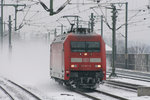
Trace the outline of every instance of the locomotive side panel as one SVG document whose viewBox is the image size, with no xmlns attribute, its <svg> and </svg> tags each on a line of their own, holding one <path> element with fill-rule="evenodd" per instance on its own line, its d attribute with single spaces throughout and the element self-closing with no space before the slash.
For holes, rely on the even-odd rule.
<svg viewBox="0 0 150 100">
<path fill-rule="evenodd" d="M 101 39 L 101 42 L 102 46 L 101 44 L 102 52 L 101 50 L 102 58 L 102 65 L 104 77 L 103 80 L 106 80 L 106 56 L 105 47 L 105 43 L 103 39 Z"/>
<path fill-rule="evenodd" d="M 50 67 L 51 73 L 51 77 L 60 79 L 64 79 L 64 55 L 63 44 L 61 43 L 55 43 L 51 45 L 51 59 L 50 57 L 51 63 Z"/>
</svg>

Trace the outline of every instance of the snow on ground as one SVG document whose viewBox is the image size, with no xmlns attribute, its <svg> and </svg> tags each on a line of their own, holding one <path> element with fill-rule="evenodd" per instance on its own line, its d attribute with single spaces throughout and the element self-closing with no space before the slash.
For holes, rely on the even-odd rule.
<svg viewBox="0 0 150 100">
<path fill-rule="evenodd" d="M 12 54 L 10 57 L 8 50 L 8 46 L 9 45 L 5 44 L 2 52 L 0 52 L 0 76 L 5 77 L 22 85 L 38 94 L 42 95 L 45 100 L 88 100 L 88 99 L 78 94 L 72 92 L 68 90 L 63 86 L 60 85 L 50 78 L 49 73 L 49 55 L 50 51 L 49 44 L 45 41 L 37 40 L 39 41 L 25 41 L 13 42 Z M 136 93 L 129 93 L 125 91 L 119 90 L 102 85 L 99 89 L 104 91 L 113 92 L 119 95 L 128 96 L 128 98 L 132 98 L 132 100 L 147 100 L 150 98 L 146 96 L 137 98 Z M 0 98 L 5 98 L 5 95 L 0 92 Z M 128 81 L 127 79 L 119 79 L 119 78 L 115 80 Z M 137 82 L 131 80 L 130 81 L 132 84 Z M 140 83 L 145 85 L 148 85 L 148 83 L 147 83 Z"/>
</svg>

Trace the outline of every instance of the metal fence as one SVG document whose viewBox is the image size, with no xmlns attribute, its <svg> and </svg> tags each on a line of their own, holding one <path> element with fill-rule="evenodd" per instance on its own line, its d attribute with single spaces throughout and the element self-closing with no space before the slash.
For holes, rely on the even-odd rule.
<svg viewBox="0 0 150 100">
<path fill-rule="evenodd" d="M 128 54 L 128 62 L 127 66 L 128 64 L 127 69 L 133 70 L 136 70 L 141 71 L 150 72 L 150 54 Z M 115 67 L 118 68 L 124 68 L 125 70 L 125 54 L 117 54 L 116 56 L 116 60 Z M 111 54 L 107 54 L 107 62 L 111 62 L 106 64 L 108 65 L 109 64 L 111 67 L 112 58 Z"/>
</svg>

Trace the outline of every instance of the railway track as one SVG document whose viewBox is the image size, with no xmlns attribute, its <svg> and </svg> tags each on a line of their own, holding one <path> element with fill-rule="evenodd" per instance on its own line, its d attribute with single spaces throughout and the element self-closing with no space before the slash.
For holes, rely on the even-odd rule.
<svg viewBox="0 0 150 100">
<path fill-rule="evenodd" d="M 14 82 L 13 81 L 4 79 L 5 80 L 0 80 L 0 86 L 1 84 L 0 88 L 10 99 L 11 100 L 31 100 L 29 99 L 36 100 L 43 100 L 41 98 L 37 96 L 33 93 L 21 86 Z"/>
<path fill-rule="evenodd" d="M 121 100 L 127 100 L 129 99 L 119 96 L 109 93 L 102 91 L 98 90 L 94 90 L 94 91 L 108 96 Z"/>
<path fill-rule="evenodd" d="M 73 92 L 75 92 L 79 94 L 84 96 L 93 100 L 101 100 L 101 99 L 87 94 L 79 90 L 73 90 Z"/>
<path fill-rule="evenodd" d="M 124 69 L 117 68 L 116 71 L 116 72 L 120 73 L 124 73 L 134 75 L 136 75 L 149 78 L 150 80 L 149 76 L 150 78 L 150 72 L 144 72 L 132 70 Z"/>
<path fill-rule="evenodd" d="M 138 76 L 132 75 L 123 74 L 119 73 L 116 73 L 118 77 L 120 77 L 130 79 L 142 81 L 146 82 L 150 82 L 150 78 Z"/>
<path fill-rule="evenodd" d="M 8 80 L 9 82 L 18 87 L 33 97 L 37 100 L 43 100 L 41 99 L 37 96 L 23 87 L 19 85 L 12 81 Z"/>
<path fill-rule="evenodd" d="M 97 90 L 89 90 L 93 92 L 91 93 L 95 93 L 103 95 L 108 97 L 111 98 L 107 100 L 113 99 L 118 100 L 128 100 L 128 99 L 120 96 L 109 93 L 103 91 Z M 79 94 L 84 96 L 93 100 L 104 100 L 100 97 L 96 97 L 88 93 L 86 93 L 81 90 L 72 90 L 75 92 Z"/>
<path fill-rule="evenodd" d="M 5 90 L 1 85 L 0 88 L 10 99 L 11 100 L 16 100 L 12 97 L 14 96 L 10 96 L 12 95 L 8 93 L 7 90 Z"/>
<path fill-rule="evenodd" d="M 143 86 L 141 85 L 134 84 L 122 82 L 118 81 L 108 80 L 104 82 L 107 84 L 110 84 L 116 86 L 122 87 L 134 90 L 137 90 L 139 86 Z"/>
<path fill-rule="evenodd" d="M 116 70 L 116 73 L 118 77 L 126 78 L 136 80 L 147 82 L 150 82 L 150 74 L 146 73 L 134 72 L 126 70 Z M 110 71 L 108 71 L 107 74 L 108 75 L 112 72 Z"/>
</svg>

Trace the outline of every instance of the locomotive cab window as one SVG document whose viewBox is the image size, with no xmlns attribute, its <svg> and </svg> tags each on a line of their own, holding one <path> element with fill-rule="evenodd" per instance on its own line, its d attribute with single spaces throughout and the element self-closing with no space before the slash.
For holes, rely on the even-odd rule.
<svg viewBox="0 0 150 100">
<path fill-rule="evenodd" d="M 74 52 L 100 52 L 100 42 L 92 42 L 86 41 L 88 42 L 71 42 L 71 51 Z"/>
</svg>

